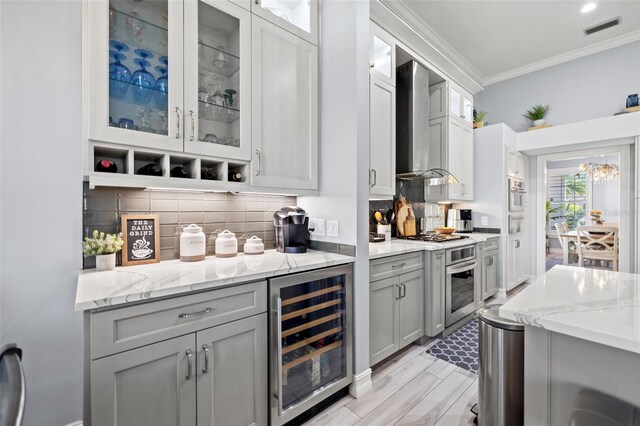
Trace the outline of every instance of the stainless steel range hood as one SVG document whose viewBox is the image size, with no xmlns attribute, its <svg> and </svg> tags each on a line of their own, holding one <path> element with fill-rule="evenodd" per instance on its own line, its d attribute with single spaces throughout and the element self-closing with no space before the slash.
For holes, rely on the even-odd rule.
<svg viewBox="0 0 640 426">
<path fill-rule="evenodd" d="M 421 180 L 430 185 L 442 185 L 448 183 L 457 183 L 457 179 L 444 168 L 444 152 L 442 152 L 440 141 L 430 142 L 429 109 L 429 71 L 415 60 L 411 60 L 397 68 L 396 77 L 396 119 L 396 177 L 400 180 Z"/>
</svg>

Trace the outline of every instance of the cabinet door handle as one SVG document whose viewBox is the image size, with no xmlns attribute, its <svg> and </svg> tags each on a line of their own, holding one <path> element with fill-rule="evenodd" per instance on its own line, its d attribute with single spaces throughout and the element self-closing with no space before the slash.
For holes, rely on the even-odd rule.
<svg viewBox="0 0 640 426">
<path fill-rule="evenodd" d="M 189 349 L 186 350 L 187 361 L 188 365 L 187 366 L 187 371 L 186 380 L 191 380 L 192 372 L 192 351 Z"/>
<path fill-rule="evenodd" d="M 255 0 L 255 4 L 258 5 L 260 5 L 261 1 L 262 0 Z"/>
<path fill-rule="evenodd" d="M 401 285 L 401 296 L 402 298 L 406 297 L 406 285 L 403 281 L 400 285 Z"/>
<path fill-rule="evenodd" d="M 203 375 L 204 374 L 207 374 L 208 370 L 209 359 L 208 353 L 209 349 L 207 345 L 205 343 L 202 347 L 202 348 L 204 352 L 204 366 L 202 370 Z"/>
<path fill-rule="evenodd" d="M 515 248 L 519 248 L 520 246 L 520 242 L 519 240 L 515 240 Z"/>
<path fill-rule="evenodd" d="M 193 110 L 190 110 L 191 126 L 191 132 L 190 141 L 194 141 L 195 137 L 195 114 Z"/>
<path fill-rule="evenodd" d="M 257 156 L 258 162 L 257 169 L 255 173 L 256 176 L 260 175 L 261 171 L 261 154 L 260 150 L 256 149 L 255 152 L 255 153 Z"/>
<path fill-rule="evenodd" d="M 370 65 L 371 70 L 372 69 L 375 68 L 375 64 L 373 63 L 371 64 Z"/>
<path fill-rule="evenodd" d="M 182 319 L 186 319 L 191 317 L 203 315 L 208 313 L 212 311 L 212 307 L 207 307 L 201 311 L 190 313 L 182 313 L 178 314 L 178 318 Z"/>
<path fill-rule="evenodd" d="M 401 299 L 402 297 L 402 293 L 401 284 L 395 284 L 397 292 L 396 296 L 396 300 Z"/>
<path fill-rule="evenodd" d="M 372 169 L 373 175 L 373 182 L 372 186 L 375 186 L 377 183 L 377 173 L 375 169 Z"/>
<path fill-rule="evenodd" d="M 178 139 L 180 138 L 180 119 L 181 111 L 179 107 L 175 107 L 177 129 L 175 138 Z"/>
<path fill-rule="evenodd" d="M 493 257 L 488 257 L 486 262 L 487 266 L 489 266 L 493 265 L 494 262 Z"/>
</svg>

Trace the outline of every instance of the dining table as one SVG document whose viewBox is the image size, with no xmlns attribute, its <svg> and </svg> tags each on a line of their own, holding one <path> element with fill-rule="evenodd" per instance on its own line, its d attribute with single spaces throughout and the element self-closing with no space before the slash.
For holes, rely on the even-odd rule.
<svg viewBox="0 0 640 426">
<path fill-rule="evenodd" d="M 573 230 L 560 234 L 560 236 L 563 240 L 562 248 L 563 250 L 563 265 L 569 265 L 569 246 L 570 242 L 577 243 L 578 238 L 577 234 L 577 230 Z M 614 241 L 614 237 L 610 237 L 602 241 L 607 244 L 612 244 Z M 617 225 L 613 224 L 606 223 L 605 225 L 608 227 L 612 226 L 617 228 Z"/>
</svg>

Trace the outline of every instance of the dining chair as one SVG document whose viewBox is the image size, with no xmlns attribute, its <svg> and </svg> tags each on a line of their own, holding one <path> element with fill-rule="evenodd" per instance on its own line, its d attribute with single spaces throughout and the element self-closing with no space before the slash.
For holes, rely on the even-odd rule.
<svg viewBox="0 0 640 426">
<path fill-rule="evenodd" d="M 618 228 L 614 227 L 598 226 L 579 226 L 577 229 L 577 251 L 580 266 L 584 266 L 584 260 L 588 259 L 598 261 L 612 262 L 613 266 L 613 271 L 618 271 L 619 258 L 618 247 Z"/>
<path fill-rule="evenodd" d="M 576 246 L 573 241 L 566 242 L 564 238 L 563 239 L 561 235 L 569 232 L 569 228 L 567 222 L 563 222 L 559 223 L 556 223 L 555 226 L 557 236 L 563 250 L 565 249 L 565 244 L 568 244 L 569 258 L 569 262 L 577 262 L 577 257 Z"/>
</svg>

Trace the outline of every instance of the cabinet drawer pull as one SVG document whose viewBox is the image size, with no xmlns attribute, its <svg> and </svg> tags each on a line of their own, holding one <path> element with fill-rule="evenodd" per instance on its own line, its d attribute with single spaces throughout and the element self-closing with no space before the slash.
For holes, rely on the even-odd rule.
<svg viewBox="0 0 640 426">
<path fill-rule="evenodd" d="M 191 380 L 192 370 L 192 351 L 189 349 L 186 350 L 187 361 L 188 365 L 187 366 L 187 371 L 186 380 Z"/>
<path fill-rule="evenodd" d="M 212 311 L 212 307 L 206 307 L 204 310 L 196 312 L 190 313 L 182 313 L 178 314 L 178 318 L 183 319 L 206 314 Z"/>
<path fill-rule="evenodd" d="M 204 366 L 202 370 L 203 375 L 204 374 L 207 374 L 208 370 L 209 359 L 208 354 L 209 349 L 207 345 L 205 343 L 202 347 L 202 348 L 204 352 Z"/>
<path fill-rule="evenodd" d="M 392 269 L 398 269 L 403 268 L 406 264 L 406 262 L 401 263 L 396 265 L 392 265 Z"/>
</svg>

